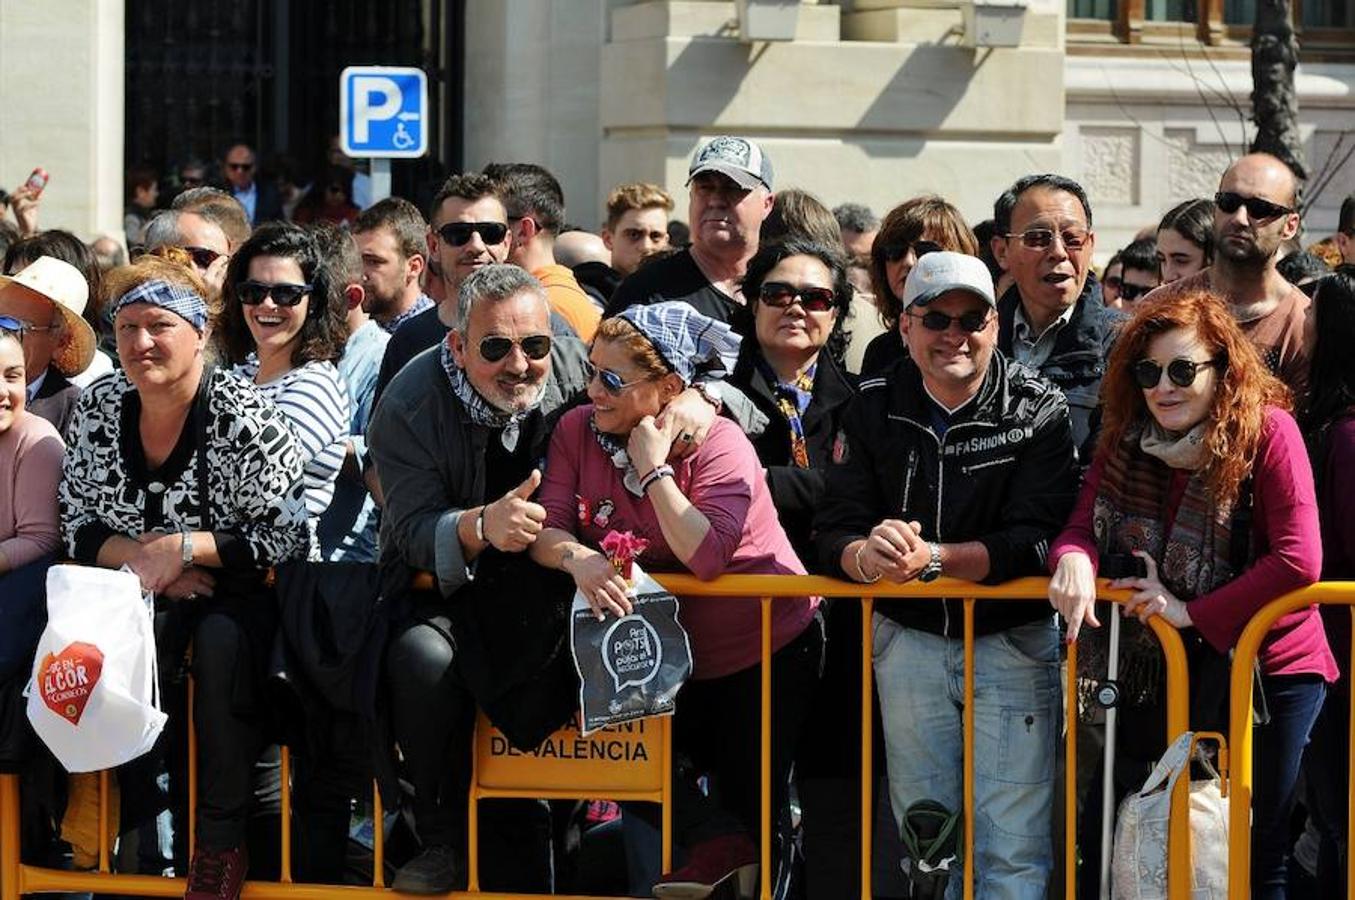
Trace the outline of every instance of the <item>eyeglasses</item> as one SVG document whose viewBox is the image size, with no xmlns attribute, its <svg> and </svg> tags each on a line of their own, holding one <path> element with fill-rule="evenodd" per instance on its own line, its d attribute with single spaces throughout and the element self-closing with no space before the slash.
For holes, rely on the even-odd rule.
<svg viewBox="0 0 1355 900">
<path fill-rule="evenodd" d="M 502 243 L 507 235 L 508 227 L 506 223 L 492 222 L 451 222 L 440 226 L 437 231 L 440 238 L 455 247 L 463 246 L 469 242 L 474 234 L 478 233 L 486 245 L 496 245 Z"/>
<path fill-rule="evenodd" d="M 1173 359 L 1165 368 L 1168 378 L 1174 385 L 1184 388 L 1192 386 L 1197 378 L 1200 369 L 1219 365 L 1220 360 L 1214 359 L 1199 361 L 1183 358 Z M 1156 361 L 1149 359 L 1143 359 L 1135 363 L 1132 371 L 1136 382 L 1143 390 L 1154 389 L 1160 382 L 1164 367 Z"/>
<path fill-rule="evenodd" d="M 800 287 L 784 282 L 764 282 L 759 291 L 759 300 L 769 306 L 777 308 L 786 308 L 798 301 L 806 312 L 826 312 L 833 309 L 836 296 L 832 289 L 823 287 Z"/>
<path fill-rule="evenodd" d="M 923 326 L 929 330 L 937 332 L 943 332 L 947 330 L 952 322 L 958 323 L 962 330 L 971 333 L 976 333 L 983 330 L 988 323 L 990 316 L 990 310 L 967 312 L 958 316 L 952 316 L 936 311 L 929 311 L 922 314 L 907 312 L 908 317 L 921 320 Z"/>
<path fill-rule="evenodd" d="M 28 330 L 25 322 L 16 318 L 8 316 L 0 316 L 0 330 L 12 336 L 22 344 L 25 331 Z"/>
<path fill-rule="evenodd" d="M 594 367 L 589 365 L 589 382 L 596 377 L 609 395 L 616 396 L 620 395 L 622 391 L 630 387 L 648 380 L 642 377 L 626 383 L 619 374 L 607 369 Z"/>
<path fill-rule="evenodd" d="M 1294 212 L 1292 208 L 1284 206 L 1256 197 L 1245 197 L 1235 192 L 1227 191 L 1221 191 L 1215 194 L 1214 201 L 1219 210 L 1230 215 L 1234 213 L 1240 208 L 1245 207 L 1249 218 L 1255 220 L 1266 220 Z"/>
<path fill-rule="evenodd" d="M 942 250 L 941 244 L 926 240 L 917 240 L 910 243 L 900 242 L 887 244 L 882 249 L 882 255 L 886 261 L 892 263 L 897 262 L 906 256 L 911 248 L 916 258 L 920 258 L 928 253 L 935 252 Z"/>
<path fill-rule="evenodd" d="M 224 255 L 208 248 L 195 246 L 185 246 L 180 248 L 191 257 L 193 263 L 197 268 L 205 270 L 211 266 L 216 260 Z"/>
<path fill-rule="evenodd" d="M 1037 227 L 1028 229 L 1019 233 L 1009 233 L 1002 236 L 1009 239 L 1020 239 L 1023 247 L 1034 250 L 1044 250 L 1051 247 L 1056 237 L 1060 239 L 1066 250 L 1073 251 L 1081 249 L 1090 237 L 1090 230 L 1082 228 L 1068 228 L 1057 231 L 1047 228 Z"/>
<path fill-rule="evenodd" d="M 531 335 L 517 340 L 501 336 L 491 336 L 483 338 L 479 346 L 480 356 L 487 362 L 499 362 L 507 356 L 514 345 L 520 346 L 525 356 L 530 360 L 539 361 L 550 354 L 552 347 L 552 339 L 550 335 Z"/>
<path fill-rule="evenodd" d="M 51 324 L 44 326 L 38 326 L 26 320 L 17 317 L 5 315 L 0 317 L 0 328 L 14 332 L 19 332 L 24 334 L 33 333 L 52 332 L 60 329 L 59 319 L 54 319 Z"/>
<path fill-rule="evenodd" d="M 1134 301 L 1144 296 L 1156 288 L 1155 287 L 1135 284 L 1127 281 L 1122 281 L 1119 286 L 1121 299 L 1127 301 Z"/>
<path fill-rule="evenodd" d="M 226 165 L 229 170 L 234 171 L 248 171 L 254 169 L 254 163 L 240 163 L 228 162 Z"/>
<path fill-rule="evenodd" d="M 301 284 L 279 283 L 270 284 L 252 280 L 246 280 L 237 284 L 234 291 L 243 305 L 258 305 L 271 295 L 275 305 L 282 307 L 294 307 L 315 288 L 313 284 Z"/>
</svg>

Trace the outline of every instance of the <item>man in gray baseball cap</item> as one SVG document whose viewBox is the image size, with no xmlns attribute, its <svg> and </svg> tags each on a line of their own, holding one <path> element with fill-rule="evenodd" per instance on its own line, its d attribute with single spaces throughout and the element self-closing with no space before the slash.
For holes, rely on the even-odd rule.
<svg viewBox="0 0 1355 900">
<path fill-rule="evenodd" d="M 738 289 L 748 262 L 757 251 L 760 228 L 773 207 L 773 166 L 762 146 L 744 137 L 718 136 L 697 147 L 689 166 L 689 199 L 688 220 L 691 230 L 691 246 L 667 258 L 642 267 L 620 284 L 608 305 L 605 316 L 611 317 L 630 305 L 672 300 L 686 301 L 700 312 L 719 321 L 728 322 L 734 310 L 744 305 Z"/>
<path fill-rule="evenodd" d="M 1047 550 L 1072 509 L 1077 481 L 1067 401 L 1057 388 L 995 352 L 998 328 L 992 279 L 980 259 L 940 250 L 920 256 L 904 285 L 901 329 L 909 352 L 880 377 L 866 379 L 842 420 L 814 525 L 821 560 L 832 561 L 834 575 L 856 581 L 929 582 L 943 576 L 992 584 L 1045 571 Z M 978 829 L 974 847 L 976 872 L 1002 873 L 993 897 L 1043 896 L 1053 863 L 1050 835 L 1054 756 L 1059 726 L 1059 638 L 1048 606 L 980 601 L 974 609 L 975 670 L 984 674 L 974 692 L 976 752 L 974 809 L 985 810 L 989 826 Z M 892 806 L 900 827 L 910 807 L 922 800 L 937 801 L 953 814 L 962 810 L 962 674 L 965 644 L 962 602 L 880 603 L 875 614 L 872 651 L 882 711 Z"/>
</svg>

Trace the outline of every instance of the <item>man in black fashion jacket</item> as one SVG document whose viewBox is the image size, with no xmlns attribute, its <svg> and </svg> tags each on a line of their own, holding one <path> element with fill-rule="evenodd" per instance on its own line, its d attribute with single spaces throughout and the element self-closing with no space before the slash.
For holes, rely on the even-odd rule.
<svg viewBox="0 0 1355 900">
<path fill-rule="evenodd" d="M 1047 549 L 1072 508 L 1077 484 L 1068 405 L 1059 390 L 995 351 L 997 329 L 991 276 L 980 260 L 960 254 L 936 251 L 921 258 L 905 283 L 902 329 L 909 352 L 885 376 L 864 380 L 835 441 L 825 494 L 815 525 L 821 559 L 833 574 L 860 582 L 933 580 L 941 575 L 993 584 L 1045 570 Z M 1050 828 L 1059 715 L 1058 636 L 1047 602 L 980 601 L 975 608 L 976 734 L 975 808 L 981 815 L 975 843 L 976 868 L 988 883 L 1011 886 L 993 896 L 1042 896 L 1053 864 Z M 874 617 L 873 663 L 880 695 L 892 806 L 900 825 L 910 805 L 926 798 L 957 812 L 962 808 L 963 604 L 956 600 L 879 601 Z"/>
</svg>

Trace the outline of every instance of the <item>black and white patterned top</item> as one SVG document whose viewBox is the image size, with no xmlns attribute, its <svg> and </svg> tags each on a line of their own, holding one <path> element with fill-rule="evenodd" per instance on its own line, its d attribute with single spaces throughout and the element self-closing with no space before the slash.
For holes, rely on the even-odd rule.
<svg viewBox="0 0 1355 900">
<path fill-rule="evenodd" d="M 111 535 L 137 536 L 148 531 L 204 530 L 203 500 L 224 568 L 259 568 L 307 556 L 309 540 L 304 502 L 301 453 L 280 412 L 252 386 L 223 370 L 213 369 L 203 376 L 211 380 L 198 395 L 175 448 L 158 470 L 148 471 L 139 433 L 140 397 L 123 372 L 108 376 L 83 391 L 70 428 L 59 494 L 62 536 L 67 551 L 79 562 L 95 565 L 99 548 Z M 198 492 L 198 454 L 205 435 L 206 496 Z"/>
</svg>

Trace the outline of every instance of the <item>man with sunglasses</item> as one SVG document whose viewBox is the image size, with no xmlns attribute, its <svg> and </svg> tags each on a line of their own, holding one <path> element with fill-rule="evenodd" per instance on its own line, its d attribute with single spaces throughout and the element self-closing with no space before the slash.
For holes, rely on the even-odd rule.
<svg viewBox="0 0 1355 900">
<path fill-rule="evenodd" d="M 1023 176 L 997 199 L 994 209 L 995 233 L 991 241 L 992 251 L 1002 269 L 1012 276 L 1013 284 L 998 301 L 998 347 L 1007 357 L 1034 369 L 1063 391 L 1068 401 L 1074 439 L 1083 466 L 1090 461 L 1101 378 L 1121 313 L 1106 308 L 1097 279 L 1090 277 L 1095 235 L 1092 229 L 1092 212 L 1084 189 L 1076 181 L 1048 173 Z"/>
<path fill-rule="evenodd" d="M 1121 282 L 1118 302 L 1114 308 L 1131 311 L 1137 303 L 1144 298 L 1161 283 L 1160 271 L 1155 240 L 1146 238 L 1133 241 L 1123 249 L 1119 255 L 1121 266 Z"/>
<path fill-rule="evenodd" d="M 1298 208 L 1298 183 L 1292 171 L 1279 159 L 1264 152 L 1244 155 L 1224 172 L 1215 198 L 1213 263 L 1200 272 L 1167 285 L 1150 295 L 1153 299 L 1181 295 L 1203 289 L 1222 296 L 1239 325 L 1275 375 L 1289 386 L 1300 407 L 1307 395 L 1310 365 L 1309 348 L 1304 338 L 1304 324 L 1311 301 L 1301 290 L 1288 282 L 1277 268 L 1283 245 L 1298 234 L 1301 223 Z"/>
<path fill-rule="evenodd" d="M 184 250 L 191 258 L 193 267 L 208 285 L 219 291 L 223 285 L 230 256 L 229 241 L 220 226 L 195 211 L 170 209 L 159 212 L 150 221 L 145 229 L 144 246 L 146 251 L 152 253 L 164 247 L 174 247 Z"/>
<path fill-rule="evenodd" d="M 1355 192 L 1343 199 L 1338 218 L 1338 227 L 1334 240 L 1345 264 L 1355 264 Z"/>
<path fill-rule="evenodd" d="M 255 227 L 264 222 L 283 219 L 281 196 L 276 186 L 268 182 L 257 180 L 256 158 L 253 149 L 245 143 L 238 143 L 227 148 L 222 161 L 223 186 L 243 206 L 250 224 Z"/>
<path fill-rule="evenodd" d="M 901 328 L 908 352 L 885 374 L 863 381 L 835 439 L 822 502 L 814 522 L 820 556 L 837 576 L 864 583 L 952 578 L 991 584 L 1044 572 L 1048 547 L 1072 508 L 1077 481 L 1068 404 L 1059 389 L 996 352 L 998 329 L 992 278 L 981 259 L 939 250 L 920 257 L 903 286 Z M 976 755 L 974 809 L 985 811 L 976 835 L 975 862 L 988 899 L 1043 896 L 1053 863 L 1050 828 L 1059 715 L 1058 636 L 1050 610 L 1039 603 L 981 602 L 974 609 Z M 964 607 L 958 600 L 877 604 L 873 652 L 886 745 L 892 807 L 900 826 L 911 804 L 930 798 L 957 814 L 962 810 Z"/>
</svg>

